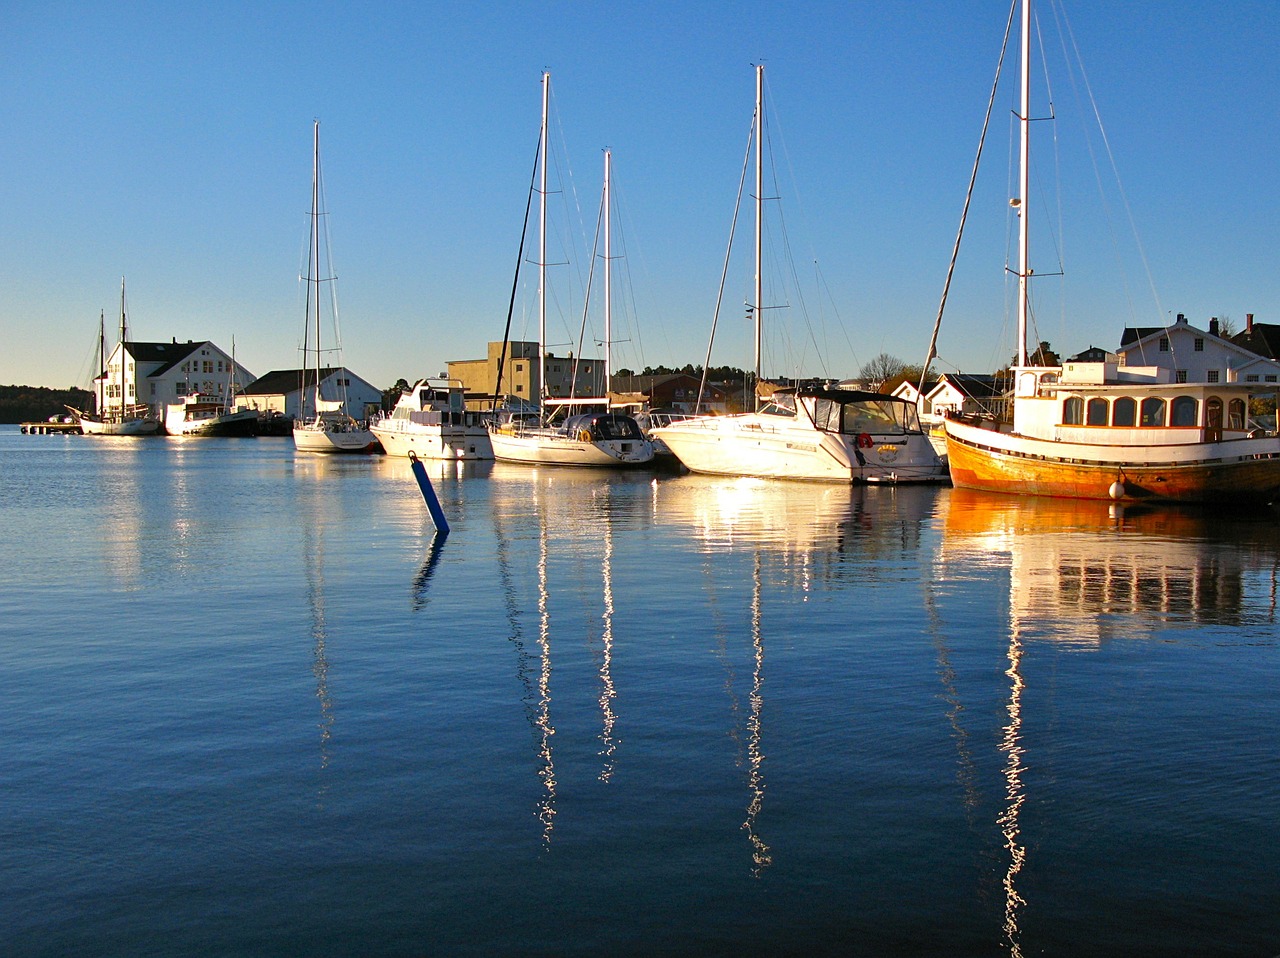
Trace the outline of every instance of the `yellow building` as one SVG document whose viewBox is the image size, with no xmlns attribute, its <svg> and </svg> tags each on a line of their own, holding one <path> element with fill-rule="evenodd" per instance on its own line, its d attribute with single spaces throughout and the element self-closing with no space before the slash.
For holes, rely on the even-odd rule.
<svg viewBox="0 0 1280 958">
<path fill-rule="evenodd" d="M 574 356 L 560 357 L 548 352 L 545 357 L 545 380 L 549 397 L 597 397 L 605 395 L 604 364 L 602 360 L 581 358 L 577 360 L 577 387 L 572 390 L 575 361 Z M 494 397 L 503 342 L 488 342 L 486 358 L 447 362 L 448 376 L 463 384 L 470 408 L 487 406 Z M 507 346 L 501 395 L 534 403 L 540 399 L 540 378 L 538 374 L 538 344 L 534 342 L 509 342 Z"/>
</svg>

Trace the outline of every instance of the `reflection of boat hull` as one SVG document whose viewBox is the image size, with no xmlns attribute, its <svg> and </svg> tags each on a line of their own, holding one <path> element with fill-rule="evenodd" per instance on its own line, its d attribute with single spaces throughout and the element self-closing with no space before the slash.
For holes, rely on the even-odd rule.
<svg viewBox="0 0 1280 958">
<path fill-rule="evenodd" d="M 653 459 L 652 446 L 644 439 L 584 441 L 552 429 L 524 429 L 519 432 L 505 431 L 499 426 L 489 431 L 494 455 L 497 460 L 535 464 L 599 467 L 630 467 L 646 465 Z"/>
<path fill-rule="evenodd" d="M 357 454 L 372 453 L 379 448 L 378 438 L 373 433 L 354 424 L 340 421 L 319 419 L 310 423 L 295 426 L 292 434 L 297 451 L 326 454 Z"/>
<path fill-rule="evenodd" d="M 381 443 L 387 455 L 406 457 L 412 454 L 419 458 L 453 460 L 485 460 L 495 458 L 487 429 L 482 425 L 467 425 L 420 424 L 402 420 L 387 419 L 373 424 L 371 431 Z"/>
<path fill-rule="evenodd" d="M 1071 498 L 1129 501 L 1214 502 L 1225 503 L 1272 501 L 1280 491 L 1280 440 L 1231 439 L 1222 441 L 1158 446 L 1099 446 L 1029 438 L 951 420 L 947 421 L 948 461 L 954 486 L 1000 492 Z"/>
<path fill-rule="evenodd" d="M 165 422 L 166 431 L 173 436 L 255 436 L 258 432 L 258 413 L 254 410 L 240 410 L 228 413 L 215 404 L 200 405 L 196 404 L 173 404 L 168 409 Z"/>
</svg>

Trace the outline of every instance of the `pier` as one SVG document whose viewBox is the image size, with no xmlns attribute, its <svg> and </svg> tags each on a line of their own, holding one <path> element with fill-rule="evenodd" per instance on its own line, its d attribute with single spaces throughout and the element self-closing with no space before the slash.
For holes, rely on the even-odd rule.
<svg viewBox="0 0 1280 958">
<path fill-rule="evenodd" d="M 52 422 L 47 421 L 43 422 L 27 422 L 19 424 L 21 433 L 30 435 L 71 434 L 79 435 L 83 432 L 78 422 Z"/>
</svg>

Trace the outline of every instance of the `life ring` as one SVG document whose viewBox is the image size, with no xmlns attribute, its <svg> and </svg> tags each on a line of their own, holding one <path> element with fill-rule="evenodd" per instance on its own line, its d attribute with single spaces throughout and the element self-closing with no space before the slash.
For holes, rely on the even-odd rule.
<svg viewBox="0 0 1280 958">
<path fill-rule="evenodd" d="M 858 434 L 856 442 L 858 448 L 868 449 L 872 447 L 874 443 L 873 437 L 869 433 L 863 432 Z"/>
<path fill-rule="evenodd" d="M 593 441 L 592 435 L 590 430 L 584 429 L 578 433 L 578 440 L 585 443 L 589 443 Z"/>
</svg>

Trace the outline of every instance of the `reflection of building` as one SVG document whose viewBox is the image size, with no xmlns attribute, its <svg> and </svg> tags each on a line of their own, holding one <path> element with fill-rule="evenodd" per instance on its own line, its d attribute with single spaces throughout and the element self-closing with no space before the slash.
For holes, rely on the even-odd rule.
<svg viewBox="0 0 1280 958">
<path fill-rule="evenodd" d="M 947 501 L 943 553 L 944 566 L 969 568 L 977 564 L 991 565 L 991 555 L 1008 555 L 1011 626 L 1025 639 L 1043 638 L 1094 646 L 1110 638 L 1139 638 L 1172 621 L 1239 622 L 1245 603 L 1245 553 L 1235 545 L 1219 549 L 1208 536 L 1210 520 L 1203 515 L 1169 510 L 1130 510 L 1103 502 L 1003 496 L 953 488 Z"/>
<path fill-rule="evenodd" d="M 604 365 L 602 360 L 574 356 L 561 357 L 549 352 L 545 355 L 545 379 L 548 397 L 588 396 L 604 396 Z M 501 393 L 511 398 L 538 403 L 540 396 L 540 380 L 538 374 L 538 343 L 513 341 L 506 344 L 506 359 L 503 367 Z M 488 342 L 486 359 L 451 361 L 447 363 L 448 377 L 461 382 L 467 395 L 475 401 L 493 398 L 497 389 L 498 369 L 503 352 L 503 342 Z"/>
</svg>

